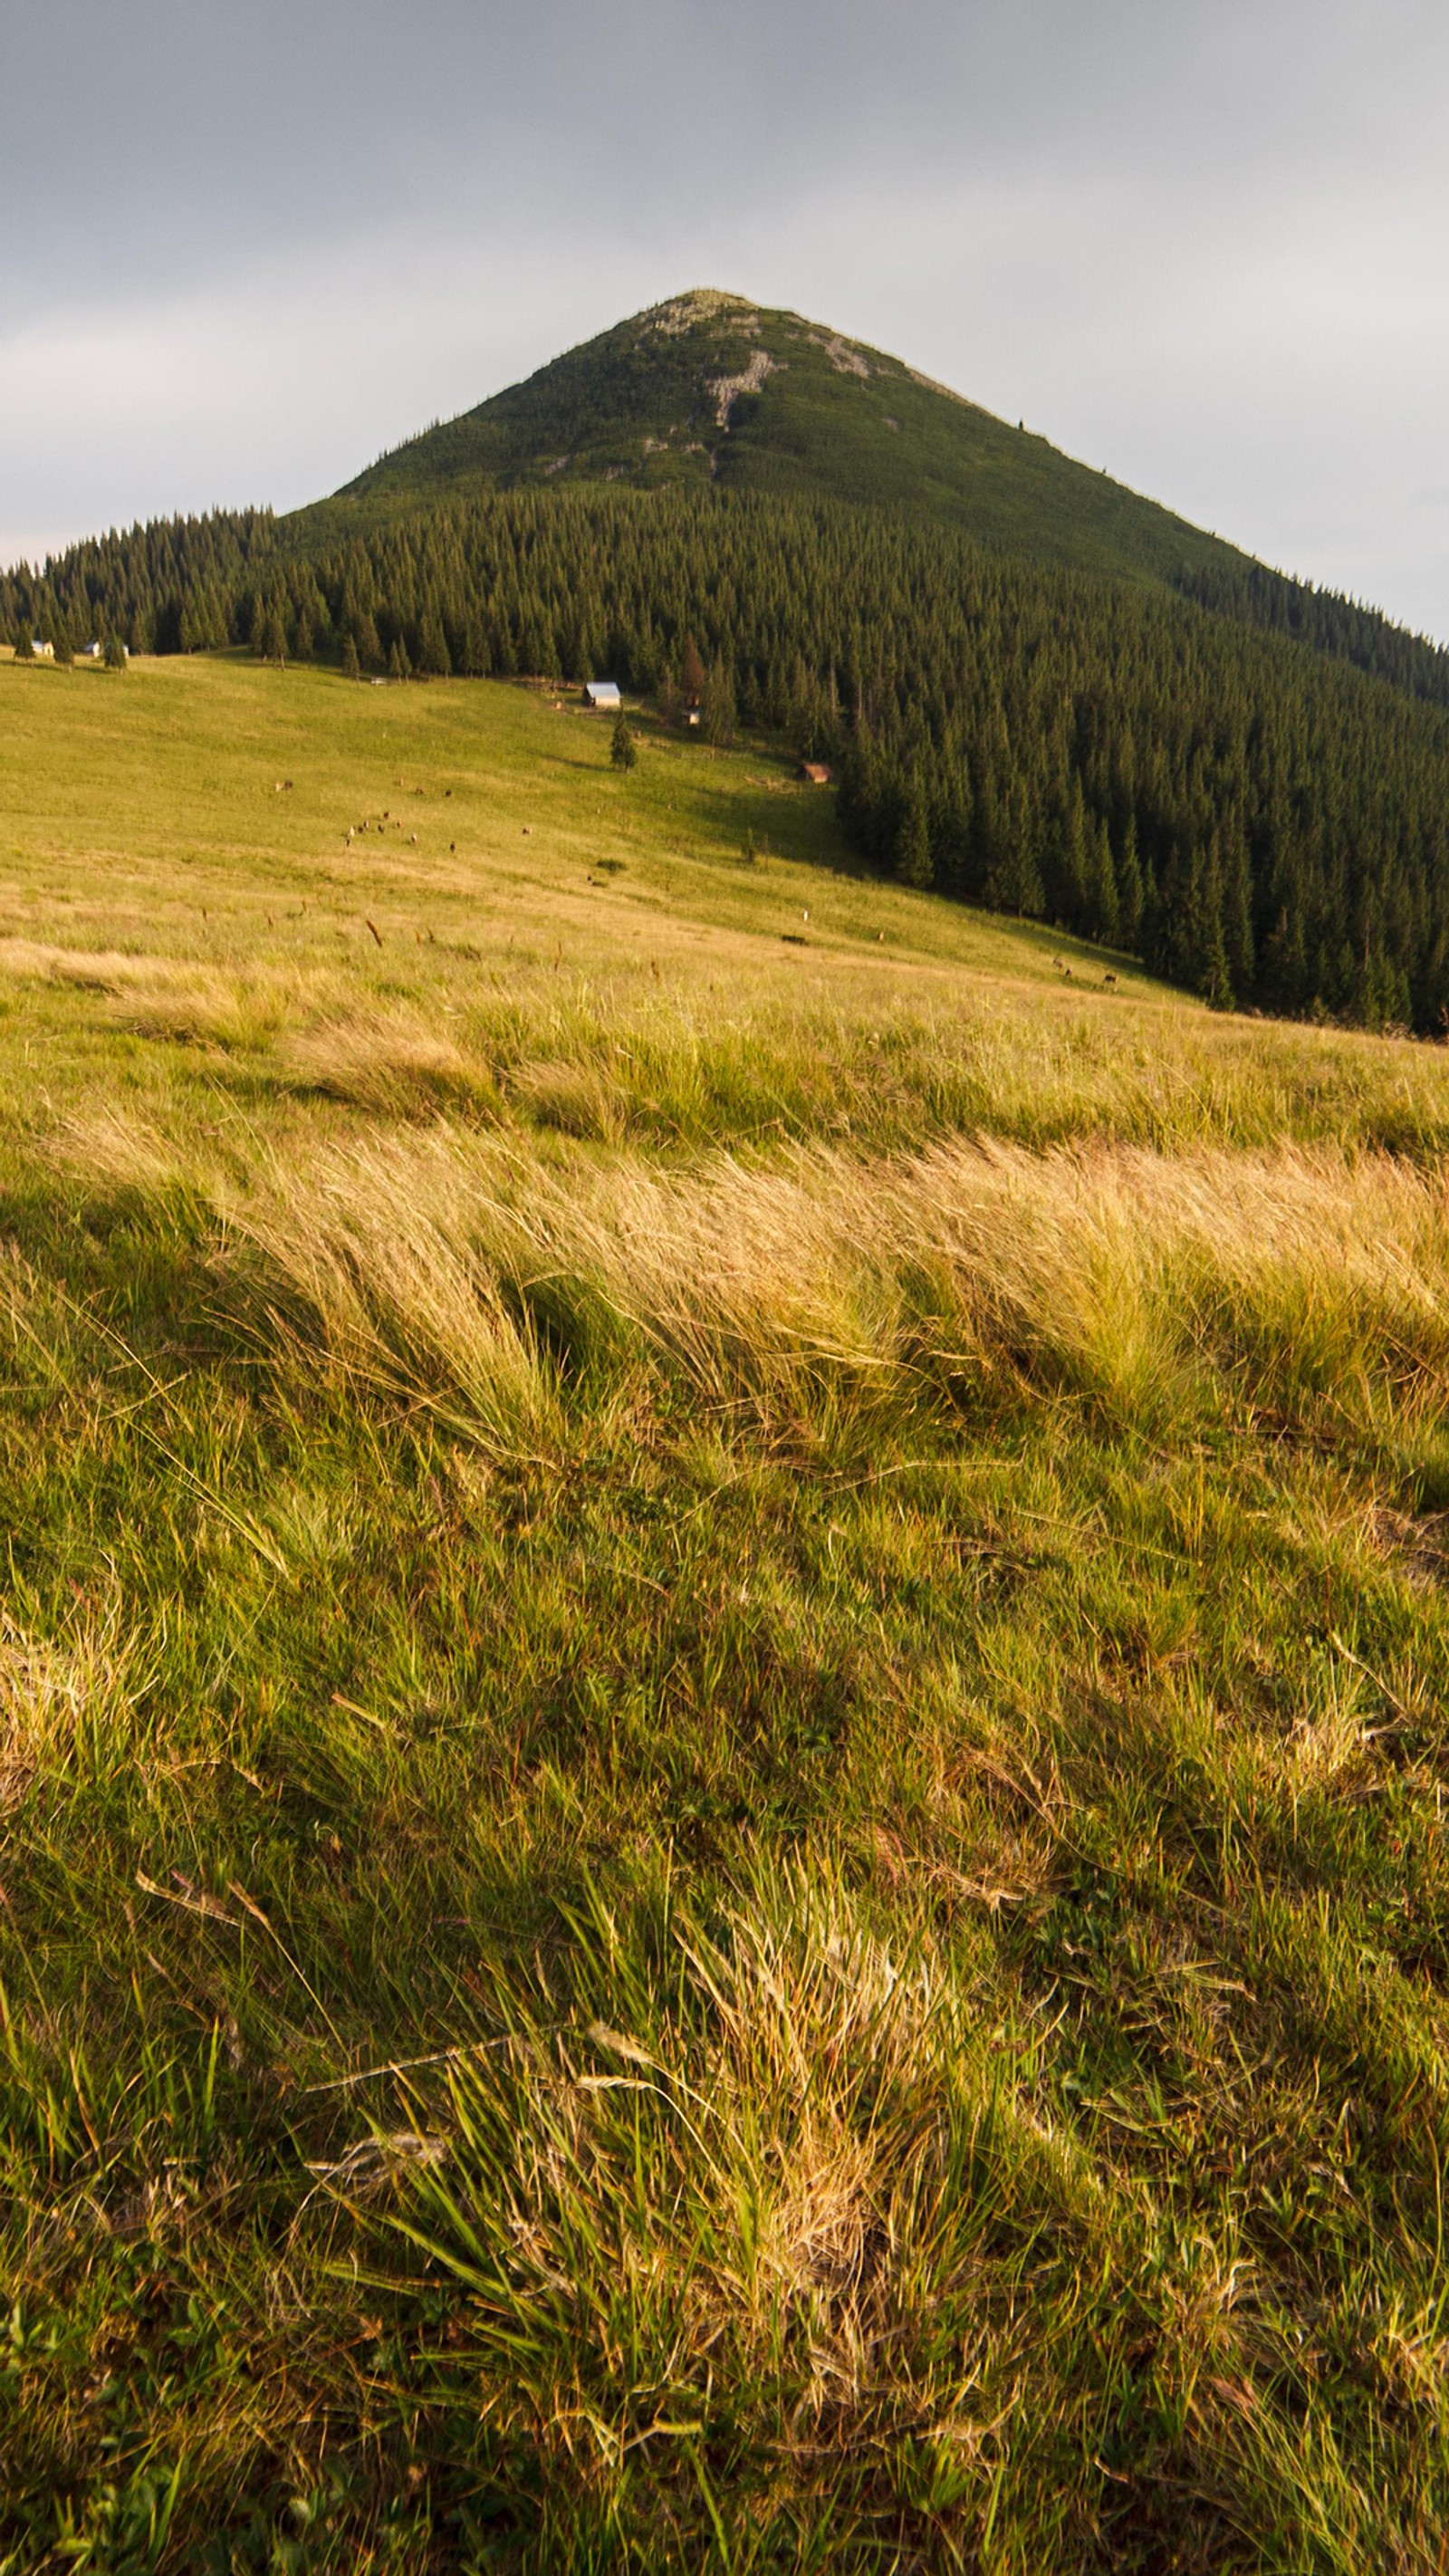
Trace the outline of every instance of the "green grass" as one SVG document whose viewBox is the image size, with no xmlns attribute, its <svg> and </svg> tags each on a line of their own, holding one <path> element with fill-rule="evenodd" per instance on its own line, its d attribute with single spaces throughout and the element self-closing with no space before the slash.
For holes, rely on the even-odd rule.
<svg viewBox="0 0 1449 2576">
<path fill-rule="evenodd" d="M 0 667 L 0 1370 L 0 1891 L 0 2567 L 93 2569 L 1182 2570 L 1431 2570 L 1449 2517 L 1445 2264 L 1449 1467 L 1449 1059 L 1408 1043 L 1214 1017 L 1106 958 L 851 874 L 830 811 L 771 754 L 645 740 L 633 776 L 609 772 L 608 730 L 524 687 L 371 688 L 217 660 L 71 672 Z"/>
</svg>

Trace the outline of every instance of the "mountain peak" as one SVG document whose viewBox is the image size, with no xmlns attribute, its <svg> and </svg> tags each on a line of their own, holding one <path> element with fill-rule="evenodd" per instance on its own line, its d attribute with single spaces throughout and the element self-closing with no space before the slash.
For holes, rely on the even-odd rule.
<svg viewBox="0 0 1449 2576">
<path fill-rule="evenodd" d="M 617 483 L 647 490 L 692 484 L 884 506 L 963 527 L 985 544 L 1082 568 L 1163 580 L 1244 563 L 1235 551 L 901 361 L 824 323 L 714 287 L 697 286 L 632 316 L 540 368 L 535 374 L 381 458 L 320 510 L 336 524 L 373 505 L 400 506 L 532 485 Z"/>
<path fill-rule="evenodd" d="M 711 288 L 695 288 L 645 311 L 634 318 L 642 331 L 655 333 L 666 338 L 682 336 L 700 325 L 725 315 L 741 319 L 741 327 L 758 326 L 758 311 L 748 300 L 728 292 Z"/>
</svg>

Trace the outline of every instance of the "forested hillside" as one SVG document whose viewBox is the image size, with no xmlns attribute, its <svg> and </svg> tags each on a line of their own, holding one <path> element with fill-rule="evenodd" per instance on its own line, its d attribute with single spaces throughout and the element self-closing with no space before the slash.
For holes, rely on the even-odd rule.
<svg viewBox="0 0 1449 2576">
<path fill-rule="evenodd" d="M 1285 579 L 886 358 L 796 317 L 700 294 L 636 317 L 471 413 L 408 444 L 330 501 L 278 523 L 267 511 L 172 521 L 83 544 L 45 567 L 0 578 L 0 621 L 22 650 L 39 634 L 65 656 L 96 635 L 162 654 L 246 644 L 267 661 L 333 659 L 358 676 L 615 676 L 676 713 L 696 702 L 707 741 L 765 728 L 838 765 L 841 819 L 863 860 L 918 887 L 1046 922 L 1130 953 L 1216 1002 L 1439 1031 L 1449 1012 L 1449 656 L 1358 604 Z"/>
<path fill-rule="evenodd" d="M 861 855 L 912 884 L 1051 922 L 1123 949 L 1218 1001 L 1438 1029 L 1449 1004 L 1449 714 L 1298 641 L 1155 590 L 1012 560 L 898 515 L 708 491 L 643 493 L 574 489 L 501 495 L 383 524 L 316 555 L 289 550 L 266 517 L 181 523 L 78 550 L 36 585 L 10 577 L 4 617 L 69 636 L 114 619 L 134 644 L 167 650 L 243 640 L 268 657 L 338 655 L 357 670 L 576 677 L 611 668 L 636 692 L 678 699 L 695 650 L 706 735 L 726 741 L 738 726 L 786 728 L 801 749 L 840 761 L 842 813 Z"/>
</svg>

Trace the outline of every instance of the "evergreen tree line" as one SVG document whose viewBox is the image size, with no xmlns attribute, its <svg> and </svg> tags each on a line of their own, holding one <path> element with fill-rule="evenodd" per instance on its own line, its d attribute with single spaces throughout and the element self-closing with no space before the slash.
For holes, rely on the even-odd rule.
<svg viewBox="0 0 1449 2576">
<path fill-rule="evenodd" d="M 37 637 L 52 643 L 61 659 L 113 637 L 134 652 L 184 653 L 239 642 L 238 603 L 257 562 L 275 550 L 275 522 L 271 511 L 257 510 L 160 521 L 79 543 L 35 571 L 23 564 L 0 577 L 0 633 L 14 640 Z"/>
<path fill-rule="evenodd" d="M 1301 640 L 1319 653 L 1342 659 L 1435 705 L 1449 706 L 1449 651 L 1393 623 L 1381 613 L 1344 595 L 1301 582 L 1247 560 L 1241 568 L 1184 569 L 1174 583 L 1182 594 L 1217 612 Z"/>
<path fill-rule="evenodd" d="M 1316 631 L 1214 602 L 1014 559 L 898 515 L 742 493 L 571 488 L 450 503 L 308 543 L 262 514 L 177 523 L 110 538 L 0 585 L 0 620 L 41 630 L 43 600 L 144 650 L 245 644 L 269 659 L 325 655 L 358 672 L 615 678 L 671 708 L 698 702 L 708 739 L 725 742 L 737 725 L 785 730 L 803 755 L 838 762 L 842 820 L 870 862 L 915 884 L 1025 915 L 1130 952 L 1215 1001 L 1440 1030 L 1449 1025 L 1449 720 L 1406 638 L 1403 669 L 1377 677 L 1353 667 L 1351 603 L 1327 601 Z"/>
</svg>

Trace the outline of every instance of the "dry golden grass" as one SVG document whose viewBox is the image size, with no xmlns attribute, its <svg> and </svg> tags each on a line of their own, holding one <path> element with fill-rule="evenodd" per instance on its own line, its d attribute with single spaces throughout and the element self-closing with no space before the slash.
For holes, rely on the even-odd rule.
<svg viewBox="0 0 1449 2576">
<path fill-rule="evenodd" d="M 1269 1154 L 1196 1149 L 1172 1158 L 1133 1147 L 1062 1148 L 1039 1155 L 984 1138 L 888 1159 L 811 1146 L 748 1162 L 726 1155 L 677 1172 L 622 1151 L 606 1161 L 541 1159 L 522 1143 L 443 1128 L 295 1157 L 271 1154 L 220 1186 L 154 1135 L 112 1121 L 77 1138 L 77 1158 L 120 1179 L 206 1191 L 233 1244 L 259 1254 L 292 1313 L 305 1312 L 331 1356 L 535 1446 L 557 1414 L 550 1384 L 606 1352 L 626 1371 L 647 1355 L 721 1415 L 741 1408 L 781 1433 L 874 1413 L 1074 1394 L 1122 1420 L 1179 1431 L 1227 1406 L 1368 1438 L 1435 1429 L 1449 1386 L 1449 1202 L 1439 1178 L 1385 1156 L 1285 1148 Z"/>
<path fill-rule="evenodd" d="M 898 1959 L 862 1923 L 846 1892 L 800 1870 L 752 1890 L 713 1936 L 683 1921 L 665 1965 L 670 2011 L 636 1992 L 637 1964 L 599 1917 L 592 1959 L 600 2000 L 643 2007 L 643 2029 L 617 2029 L 599 2016 L 560 2043 L 556 2010 L 520 2017 L 517 1996 L 501 1998 L 511 2048 L 503 2090 L 465 2065 L 451 2078 L 452 2152 L 423 2182 L 418 2200 L 429 2242 L 474 2290 L 476 2332 L 519 2348 L 517 2418 L 550 2449 L 596 2451 L 609 2467 L 652 2440 L 674 2448 L 718 2369 L 744 2385 L 790 2379 L 789 2442 L 878 2437 L 936 2404 L 913 2396 L 913 2264 L 923 2229 L 921 2206 L 944 2188 L 949 2128 L 962 2103 L 990 2092 L 985 2049 L 961 2012 L 958 1986 L 926 1952 Z M 616 2337 L 632 2334 L 648 2348 L 647 2406 L 610 2407 Z M 645 2190 L 627 2174 L 631 2154 L 647 2167 Z"/>
<path fill-rule="evenodd" d="M 463 1051 L 453 1036 L 428 1025 L 420 1013 L 395 1010 L 343 1016 L 294 1030 L 277 1050 L 284 1073 L 298 1088 L 389 1118 L 426 1117 L 452 1111 L 486 1115 L 497 1107 L 497 1088 L 486 1065 Z"/>
<path fill-rule="evenodd" d="M 112 1759 L 117 1758 L 126 1739 L 125 1714 L 131 1690 L 128 1653 L 118 1637 L 114 1605 L 108 1614 L 78 1614 L 63 1642 L 43 1641 L 28 1634 L 7 1611 L 0 1611 L 0 1818 L 20 1805 L 38 1776 L 55 1785 L 62 1781 L 78 1752 L 89 1762 L 98 1742 L 110 1745 Z"/>
<path fill-rule="evenodd" d="M 50 946 L 26 940 L 0 940 L 0 975 L 104 995 L 114 1025 L 143 1037 L 229 1050 L 261 1048 L 287 1023 L 306 994 L 309 978 L 293 970 L 254 972 L 205 966 L 192 959 Z"/>
<path fill-rule="evenodd" d="M 859 1898 L 819 1861 L 754 1877 L 711 1933 L 678 1916 L 650 1964 L 598 1904 L 579 1923 L 566 2006 L 551 1989 L 522 2011 L 516 1983 L 498 1995 L 503 2034 L 449 2077 L 441 2146 L 416 2177 L 404 2226 L 465 2294 L 469 2355 L 507 2368 L 497 2421 L 585 2494 L 621 2498 L 649 2477 L 676 2479 L 729 2389 L 739 2456 L 767 2459 L 786 2492 L 826 2491 L 843 2452 L 863 2478 L 884 2467 L 918 2507 L 943 2512 L 956 2502 L 1077 2433 L 1069 2360 L 1081 2323 L 1065 2284 L 1107 2276 L 1117 2285 L 1098 2322 L 1098 2366 L 1115 2376 L 1149 2317 L 1155 2383 L 1193 2429 L 1201 2455 L 1297 2484 L 1293 2461 L 1266 2463 L 1279 2434 L 1244 2393 L 1271 2350 L 1252 2260 L 1206 2230 L 1168 2252 L 1148 2195 L 1110 2185 L 1038 2085 L 1040 2038 L 1020 2011 L 973 1993 L 969 1963 L 922 1932 L 902 1951 L 881 1940 Z M 986 2280 L 1001 2246 L 1019 2239 L 1031 2260 Z M 633 2014 L 620 2029 L 588 2011 L 595 1996 Z"/>
</svg>

